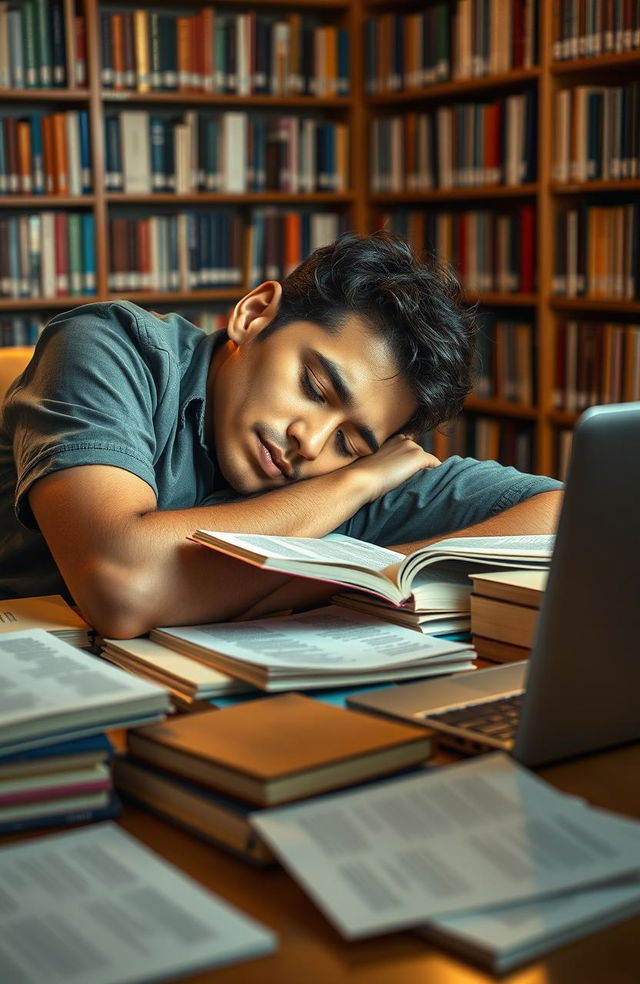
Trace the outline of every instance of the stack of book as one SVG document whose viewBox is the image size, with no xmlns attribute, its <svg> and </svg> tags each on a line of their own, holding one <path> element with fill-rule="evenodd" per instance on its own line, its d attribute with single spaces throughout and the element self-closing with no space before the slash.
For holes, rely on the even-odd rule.
<svg viewBox="0 0 640 984">
<path fill-rule="evenodd" d="M 100 819 L 117 814 L 118 804 L 113 794 L 110 764 L 112 748 L 105 731 L 160 720 L 169 708 L 168 693 L 158 685 L 138 679 L 69 644 L 41 628 L 0 633 L 0 658 L 3 688 L 0 712 L 0 831 L 4 833 L 50 825 Z"/>
<path fill-rule="evenodd" d="M 106 638 L 102 640 L 101 657 L 132 674 L 159 684 L 169 691 L 174 708 L 180 711 L 205 710 L 208 702 L 220 697 L 243 694 L 254 689 L 251 685 L 218 670 L 197 659 L 181 654 L 157 642 L 143 637 L 124 640 Z"/>
<path fill-rule="evenodd" d="M 388 721 L 333 706 L 298 694 L 284 694 L 230 707 L 181 716 L 160 724 L 130 731 L 127 736 L 128 757 L 117 757 L 113 768 L 117 789 L 146 807 L 256 864 L 273 863 L 273 853 L 251 828 L 248 817 L 258 808 L 282 804 L 394 773 L 422 763 L 432 751 L 431 735 L 425 728 Z"/>
<path fill-rule="evenodd" d="M 471 596 L 471 626 L 473 645 L 478 657 L 492 661 L 505 662 L 527 659 L 530 653 L 539 610 L 547 579 L 547 570 L 525 571 L 520 570 L 471 574 L 473 592 Z"/>
<path fill-rule="evenodd" d="M 87 737 L 7 755 L 0 754 L 0 833 L 4 834 L 50 826 L 108 819 L 119 814 L 119 802 L 114 793 L 110 764 L 113 748 L 105 733 Z"/>
</svg>

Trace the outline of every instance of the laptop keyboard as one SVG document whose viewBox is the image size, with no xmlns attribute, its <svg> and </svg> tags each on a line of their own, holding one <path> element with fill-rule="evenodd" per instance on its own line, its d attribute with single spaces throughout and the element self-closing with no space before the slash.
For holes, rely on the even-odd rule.
<svg viewBox="0 0 640 984">
<path fill-rule="evenodd" d="M 524 694 L 520 693 L 515 695 L 470 705 L 441 713 L 431 713 L 426 716 L 430 719 L 453 727 L 462 728 L 481 733 L 497 740 L 509 742 L 514 740 Z"/>
</svg>

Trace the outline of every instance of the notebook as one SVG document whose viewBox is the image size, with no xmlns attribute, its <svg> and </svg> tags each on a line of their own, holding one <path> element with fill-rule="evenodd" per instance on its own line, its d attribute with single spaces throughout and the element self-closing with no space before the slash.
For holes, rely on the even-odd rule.
<svg viewBox="0 0 640 984">
<path fill-rule="evenodd" d="M 569 471 L 549 577 L 536 628 L 530 659 L 468 674 L 400 686 L 348 698 L 355 708 L 423 724 L 438 732 L 442 741 L 470 754 L 496 748 L 511 752 L 519 762 L 534 766 L 640 738 L 640 661 L 638 657 L 640 630 L 637 614 L 640 554 L 640 455 L 640 402 L 589 408 L 581 417 L 575 429 Z"/>
</svg>

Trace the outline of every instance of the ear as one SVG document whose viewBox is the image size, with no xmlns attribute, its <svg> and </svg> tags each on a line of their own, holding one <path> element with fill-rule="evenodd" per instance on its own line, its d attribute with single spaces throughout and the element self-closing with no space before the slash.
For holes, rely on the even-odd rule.
<svg viewBox="0 0 640 984">
<path fill-rule="evenodd" d="M 228 337 L 237 345 L 241 345 L 246 341 L 253 338 L 272 321 L 278 310 L 282 294 L 282 286 L 276 281 L 266 281 L 253 289 L 240 300 L 234 309 L 228 324 L 227 331 Z"/>
</svg>

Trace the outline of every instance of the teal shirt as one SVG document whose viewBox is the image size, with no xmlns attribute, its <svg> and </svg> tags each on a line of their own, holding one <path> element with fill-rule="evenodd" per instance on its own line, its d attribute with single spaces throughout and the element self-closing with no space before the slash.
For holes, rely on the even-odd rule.
<svg viewBox="0 0 640 984">
<path fill-rule="evenodd" d="M 159 509 L 181 509 L 239 498 L 220 475 L 213 447 L 208 447 L 204 428 L 207 375 L 213 352 L 227 337 L 222 333 L 208 336 L 176 313 L 160 318 L 128 302 L 93 303 L 56 316 L 43 332 L 29 366 L 9 391 L 0 419 L 0 597 L 68 593 L 29 507 L 28 494 L 35 481 L 58 470 L 81 465 L 98 464 L 120 467 L 138 476 L 153 489 Z M 423 471 L 382 498 L 362 508 L 338 530 L 376 543 L 393 544 L 439 535 L 486 518 L 537 493 L 562 487 L 555 480 L 524 474 L 498 464 L 453 457 L 437 468 Z"/>
</svg>

